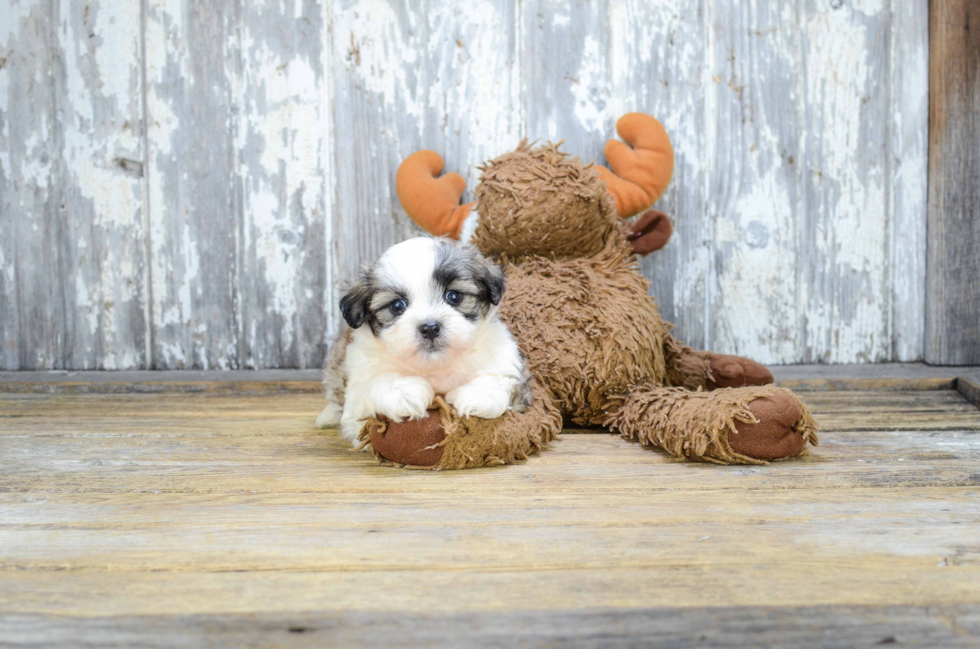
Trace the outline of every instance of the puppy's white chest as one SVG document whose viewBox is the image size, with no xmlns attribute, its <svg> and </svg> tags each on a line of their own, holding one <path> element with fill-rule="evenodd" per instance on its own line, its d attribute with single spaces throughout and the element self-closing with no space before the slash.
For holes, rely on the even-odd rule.
<svg viewBox="0 0 980 649">
<path fill-rule="evenodd" d="M 474 377 L 474 373 L 470 371 L 463 371 L 457 370 L 448 370 L 441 372 L 435 372 L 425 377 L 437 394 L 444 395 L 450 391 L 468 383 Z"/>
</svg>

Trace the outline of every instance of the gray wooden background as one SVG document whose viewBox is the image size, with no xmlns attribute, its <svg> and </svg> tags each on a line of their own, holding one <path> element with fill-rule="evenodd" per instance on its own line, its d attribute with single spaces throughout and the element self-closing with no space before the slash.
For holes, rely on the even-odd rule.
<svg viewBox="0 0 980 649">
<path fill-rule="evenodd" d="M 663 311 L 690 345 L 748 355 L 769 363 L 906 361 L 924 357 L 928 42 L 928 0 L 690 0 L 556 2 L 495 0 L 372 1 L 0 0 L 0 369 L 318 367 L 339 321 L 337 284 L 361 262 L 415 231 L 393 196 L 397 163 L 419 147 L 434 148 L 475 187 L 477 163 L 514 147 L 520 138 L 565 139 L 568 152 L 595 159 L 621 113 L 640 109 L 662 119 L 678 152 L 674 181 L 660 206 L 673 216 L 677 231 L 669 246 L 643 263 Z"/>
</svg>

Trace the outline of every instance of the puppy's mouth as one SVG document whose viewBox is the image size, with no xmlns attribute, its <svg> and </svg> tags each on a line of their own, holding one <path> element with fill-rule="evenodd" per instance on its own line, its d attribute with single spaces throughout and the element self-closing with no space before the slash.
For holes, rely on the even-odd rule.
<svg viewBox="0 0 980 649">
<path fill-rule="evenodd" d="M 422 339 L 417 347 L 422 354 L 429 355 L 437 355 L 444 351 L 446 346 L 444 341 L 441 337 L 434 339 Z"/>
</svg>

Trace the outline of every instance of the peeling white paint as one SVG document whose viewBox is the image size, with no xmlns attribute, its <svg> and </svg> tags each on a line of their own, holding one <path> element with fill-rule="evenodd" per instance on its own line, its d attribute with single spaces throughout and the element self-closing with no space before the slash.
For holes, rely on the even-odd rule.
<svg viewBox="0 0 980 649">
<path fill-rule="evenodd" d="M 24 143 L 24 148 L 27 153 L 27 161 L 18 168 L 23 181 L 41 190 L 47 190 L 50 186 L 54 169 L 54 159 L 46 154 L 47 135 L 46 123 L 42 121 L 41 133 L 35 132 L 28 135 Z M 32 219 L 35 215 L 28 212 L 25 216 Z"/>
<path fill-rule="evenodd" d="M 806 114 L 813 134 L 811 142 L 819 138 L 820 148 L 810 146 L 809 167 L 808 207 L 824 215 L 813 242 L 816 250 L 811 262 L 820 270 L 820 284 L 805 286 L 808 308 L 813 308 L 820 317 L 806 318 L 807 360 L 822 362 L 872 362 L 890 359 L 891 343 L 887 332 L 890 304 L 886 282 L 888 221 L 884 158 L 885 150 L 875 150 L 876 140 L 868 140 L 877 124 L 868 119 L 868 104 L 883 106 L 877 86 L 885 63 L 879 56 L 872 65 L 870 58 L 877 36 L 871 21 L 852 19 L 845 11 L 826 11 L 812 16 L 806 24 L 806 95 L 812 98 Z"/>
<path fill-rule="evenodd" d="M 156 367 L 317 366 L 326 340 L 337 328 L 338 282 L 389 244 L 416 233 L 393 196 L 396 164 L 417 148 L 435 148 L 467 181 L 468 200 L 480 176 L 476 164 L 513 148 L 521 137 L 566 139 L 565 150 L 597 162 L 617 117 L 631 110 L 649 111 L 664 122 L 676 147 L 675 181 L 660 205 L 675 219 L 675 236 L 643 265 L 680 338 L 767 362 L 917 360 L 923 350 L 926 181 L 927 1 L 857 0 L 843 4 L 708 0 L 701 15 L 681 1 L 551 4 L 441 0 L 422 12 L 371 0 L 333 2 L 312 9 L 300 0 L 192 7 L 186 0 L 148 0 L 143 35 L 139 4 L 96 0 L 85 6 L 61 0 L 53 5 L 13 1 L 0 6 L 0 56 L 5 56 L 47 11 L 63 80 L 41 60 L 33 70 L 12 58 L 0 71 L 0 176 L 20 188 L 6 199 L 36 251 L 56 230 L 65 232 L 56 244 L 74 273 L 60 286 L 71 299 L 76 367 L 130 368 L 143 363 L 143 327 L 151 330 Z M 20 123 L 9 122 L 12 83 L 29 77 L 35 87 L 57 87 L 57 121 L 50 101 Z M 46 348 L 0 355 L 0 361 L 55 366 L 64 332 L 53 327 Z M 0 240 L 0 301 L 12 298 L 17 275 L 11 249 Z M 49 209 L 65 195 L 65 221 L 53 228 Z M 146 141 L 141 136 L 143 65 L 145 72 Z M 132 322 L 133 315 L 148 298 L 149 322 Z M 217 169 L 197 166 L 197 152 L 216 161 Z"/>
<path fill-rule="evenodd" d="M 723 329 L 715 342 L 715 347 L 732 351 L 751 358 L 793 359 L 797 353 L 799 341 L 795 330 L 796 310 L 773 303 L 782 296 L 793 297 L 796 290 L 795 264 L 796 260 L 795 234 L 790 217 L 794 212 L 792 202 L 778 169 L 770 168 L 723 210 L 709 198 L 709 210 L 719 216 L 714 241 L 715 248 L 729 251 L 726 268 L 717 272 L 717 289 L 721 305 L 714 313 L 733 324 Z"/>
<path fill-rule="evenodd" d="M 618 95 L 615 101 L 609 89 L 610 78 L 608 72 L 602 64 L 604 58 L 601 54 L 599 41 L 594 35 L 590 34 L 584 38 L 581 63 L 570 87 L 574 100 L 574 114 L 581 125 L 588 131 L 601 132 L 610 121 L 614 121 L 622 112 Z M 562 138 L 562 134 L 553 130 L 547 134 L 554 142 Z M 583 152 L 578 155 L 588 156 Z"/>
<path fill-rule="evenodd" d="M 405 12 L 403 16 L 396 15 L 395 8 L 388 3 L 374 2 L 358 2 L 343 8 L 335 17 L 335 56 L 339 56 L 360 87 L 371 93 L 389 109 L 394 109 L 417 119 L 422 116 L 424 108 L 420 100 L 424 98 L 419 89 L 410 87 L 409 80 L 423 67 L 420 60 L 422 53 L 417 43 L 412 42 L 412 35 L 420 32 L 423 16 L 416 12 Z"/>
</svg>

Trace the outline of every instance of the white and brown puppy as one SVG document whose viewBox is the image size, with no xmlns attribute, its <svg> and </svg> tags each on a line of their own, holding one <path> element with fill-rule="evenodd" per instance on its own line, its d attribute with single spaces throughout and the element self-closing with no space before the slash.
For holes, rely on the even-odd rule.
<svg viewBox="0 0 980 649">
<path fill-rule="evenodd" d="M 527 385 L 529 376 L 516 342 L 497 314 L 505 286 L 502 269 L 486 260 L 474 247 L 445 239 L 422 237 L 405 241 L 388 249 L 375 263 L 365 268 L 339 304 L 349 328 L 342 332 L 330 351 L 325 373 L 327 404 L 315 423 L 320 428 L 339 426 L 343 437 L 355 442 L 365 419 L 381 414 L 396 422 L 423 418 L 435 395 L 442 395 L 461 415 L 496 419 L 509 409 L 522 410 L 528 403 Z"/>
</svg>

